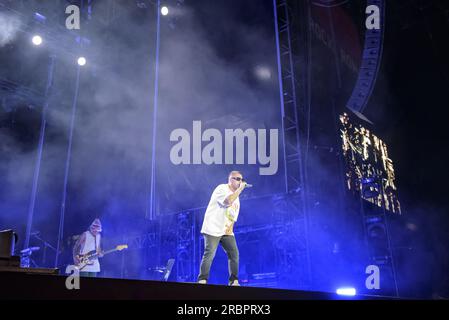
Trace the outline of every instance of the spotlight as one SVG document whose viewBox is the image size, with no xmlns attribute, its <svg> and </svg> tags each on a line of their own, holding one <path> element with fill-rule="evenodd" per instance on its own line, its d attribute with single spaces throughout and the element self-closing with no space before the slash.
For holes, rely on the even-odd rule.
<svg viewBox="0 0 449 320">
<path fill-rule="evenodd" d="M 37 46 L 41 45 L 43 41 L 42 37 L 38 35 L 35 35 L 32 39 L 33 44 Z"/>
<path fill-rule="evenodd" d="M 79 57 L 77 63 L 78 61 L 78 65 L 83 66 L 85 65 L 87 61 L 86 60 L 84 57 Z"/>
<path fill-rule="evenodd" d="M 164 16 L 168 15 L 169 11 L 168 7 L 164 6 L 161 8 L 161 14 Z"/>
<path fill-rule="evenodd" d="M 338 295 L 351 296 L 355 296 L 356 294 L 356 289 L 354 288 L 338 288 L 336 291 L 336 292 Z"/>
</svg>

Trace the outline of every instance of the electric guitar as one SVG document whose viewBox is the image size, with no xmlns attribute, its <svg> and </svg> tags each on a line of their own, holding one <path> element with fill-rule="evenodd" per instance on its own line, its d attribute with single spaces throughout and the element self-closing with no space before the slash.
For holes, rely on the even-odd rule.
<svg viewBox="0 0 449 320">
<path fill-rule="evenodd" d="M 100 258 L 100 253 L 94 250 L 93 250 L 85 254 L 79 255 L 78 254 L 79 263 L 73 266 L 76 268 L 80 271 L 88 265 L 92 265 L 96 259 Z M 128 245 L 117 245 L 116 248 L 102 252 L 102 256 L 117 251 L 121 251 L 128 248 Z"/>
</svg>

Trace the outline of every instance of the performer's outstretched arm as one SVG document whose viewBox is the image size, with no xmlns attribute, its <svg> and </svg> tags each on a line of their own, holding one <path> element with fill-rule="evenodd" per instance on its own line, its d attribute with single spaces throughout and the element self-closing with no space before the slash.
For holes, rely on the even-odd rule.
<svg viewBox="0 0 449 320">
<path fill-rule="evenodd" d="M 246 182 L 244 182 L 242 181 L 239 188 L 235 190 L 233 194 L 229 195 L 224 201 L 224 205 L 227 207 L 231 206 L 233 202 L 237 199 L 246 186 Z"/>
</svg>

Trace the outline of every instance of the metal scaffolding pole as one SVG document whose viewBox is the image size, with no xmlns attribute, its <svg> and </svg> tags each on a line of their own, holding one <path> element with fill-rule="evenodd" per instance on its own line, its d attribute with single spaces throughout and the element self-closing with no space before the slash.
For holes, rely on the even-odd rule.
<svg viewBox="0 0 449 320">
<path fill-rule="evenodd" d="M 37 195 L 40 170 L 45 137 L 46 121 L 51 91 L 53 84 L 53 80 L 55 59 L 55 55 L 50 55 L 49 60 L 48 68 L 47 83 L 45 93 L 45 102 L 43 108 L 41 120 L 40 133 L 38 146 L 37 153 L 36 163 L 33 178 L 32 188 L 28 210 L 27 224 L 26 228 L 26 232 L 24 244 L 24 249 L 28 248 L 29 244 L 34 214 L 35 204 Z"/>
<path fill-rule="evenodd" d="M 156 186 L 155 188 L 156 180 L 156 160 L 157 128 L 158 102 L 158 96 L 159 74 L 159 64 L 160 42 L 160 14 L 161 4 L 160 0 L 158 0 L 157 5 L 157 24 L 156 47 L 155 70 L 154 92 L 153 109 L 153 121 L 152 144 L 152 150 L 151 173 L 150 192 L 150 196 L 149 203 L 147 207 L 146 218 L 150 220 L 155 219 L 156 207 Z"/>
<path fill-rule="evenodd" d="M 75 86 L 75 92 L 72 107 L 71 122 L 69 136 L 69 143 L 67 153 L 65 169 L 63 188 L 61 207 L 60 214 L 60 221 L 59 225 L 58 238 L 55 262 L 55 268 L 59 267 L 58 266 L 58 262 L 61 244 L 63 241 L 65 214 L 66 203 L 67 193 L 68 177 L 69 173 L 72 149 L 73 137 L 77 105 L 78 102 L 79 88 L 81 66 L 78 65 Z"/>
<path fill-rule="evenodd" d="M 302 281 L 308 285 L 311 279 L 310 262 L 308 246 L 307 194 L 306 189 L 307 185 L 302 148 L 301 137 L 300 108 L 299 101 L 308 101 L 307 90 L 300 90 L 298 96 L 297 89 L 299 86 L 296 76 L 296 62 L 297 57 L 294 56 L 294 45 L 292 19 L 306 19 L 303 17 L 293 17 L 288 1 L 284 0 L 273 0 L 276 39 L 280 88 L 283 138 L 283 145 L 285 164 L 286 193 L 299 193 L 300 197 L 300 204 L 297 208 L 295 223 L 297 223 L 304 243 L 305 269 Z M 308 53 L 308 45 L 300 43 L 299 48 Z M 304 62 L 301 66 L 304 70 L 308 70 L 307 65 L 308 61 L 304 60 Z"/>
<path fill-rule="evenodd" d="M 73 139 L 73 135 L 75 123 L 76 113 L 78 103 L 80 80 L 81 67 L 78 63 L 75 84 L 75 89 L 73 101 L 72 105 L 71 122 L 70 126 L 68 147 L 67 152 L 63 186 L 59 225 L 57 245 L 56 250 L 56 254 L 54 267 L 57 268 L 59 260 L 60 248 L 63 241 L 66 204 L 68 182 L 71 160 Z M 85 10 L 84 9 L 84 0 L 81 0 L 81 11 Z M 91 5 L 90 0 L 87 7 L 90 15 Z M 82 48 L 83 44 L 80 40 L 80 48 Z"/>
</svg>

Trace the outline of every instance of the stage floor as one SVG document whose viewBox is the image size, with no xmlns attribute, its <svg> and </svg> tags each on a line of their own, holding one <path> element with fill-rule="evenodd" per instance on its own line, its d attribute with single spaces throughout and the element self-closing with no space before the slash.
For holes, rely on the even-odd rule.
<svg viewBox="0 0 449 320">
<path fill-rule="evenodd" d="M 66 286 L 67 276 L 18 272 L 4 272 L 0 273 L 0 300 L 14 299 L 41 300 L 53 299 L 62 300 L 163 300 L 284 300 L 326 300 L 349 299 L 353 300 L 380 299 L 380 297 L 368 296 L 343 297 L 333 293 L 249 287 L 230 287 L 222 285 L 207 285 L 192 283 L 161 282 L 157 281 L 115 279 L 103 278 L 80 278 L 80 288 L 69 290 Z"/>
</svg>

